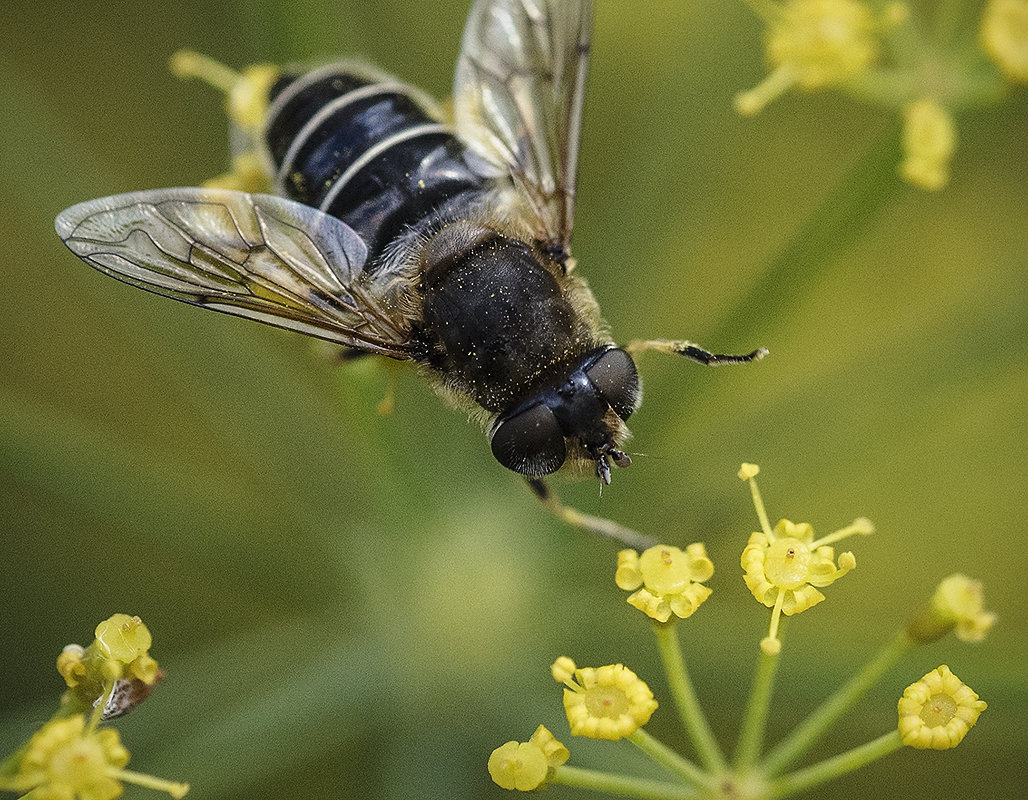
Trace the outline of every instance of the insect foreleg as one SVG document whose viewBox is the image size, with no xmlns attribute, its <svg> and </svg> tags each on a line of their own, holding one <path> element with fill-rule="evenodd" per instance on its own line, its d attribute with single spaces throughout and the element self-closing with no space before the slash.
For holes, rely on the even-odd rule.
<svg viewBox="0 0 1028 800">
<path fill-rule="evenodd" d="M 715 354 L 703 348 L 695 343 L 683 340 L 635 340 L 623 348 L 634 357 L 648 350 L 656 350 L 661 352 L 683 356 L 698 363 L 708 366 L 716 366 L 726 364 L 735 364 L 761 360 L 769 352 L 767 348 L 762 347 L 743 355 Z"/>
<path fill-rule="evenodd" d="M 541 478 L 527 478 L 529 486 L 545 508 L 567 524 L 619 541 L 628 546 L 641 551 L 657 544 L 656 540 L 649 536 L 640 533 L 607 519 L 586 514 L 563 504 L 555 493 L 551 491 Z"/>
</svg>

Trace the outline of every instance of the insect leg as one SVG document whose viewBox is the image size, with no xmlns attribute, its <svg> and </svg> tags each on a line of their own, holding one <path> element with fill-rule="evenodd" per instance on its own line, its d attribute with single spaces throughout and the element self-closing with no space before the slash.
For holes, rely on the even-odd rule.
<svg viewBox="0 0 1028 800">
<path fill-rule="evenodd" d="M 767 348 L 762 347 L 743 355 L 713 354 L 695 343 L 683 340 L 637 340 L 628 344 L 624 349 L 633 357 L 647 350 L 656 350 L 661 352 L 683 356 L 698 363 L 708 366 L 715 366 L 725 364 L 735 364 L 761 360 L 769 352 Z"/>
<path fill-rule="evenodd" d="M 630 547 L 643 551 L 657 543 L 652 537 L 640 533 L 607 519 L 586 514 L 563 504 L 555 493 L 551 491 L 541 478 L 527 478 L 529 486 L 545 508 L 567 524 L 616 540 Z"/>
</svg>

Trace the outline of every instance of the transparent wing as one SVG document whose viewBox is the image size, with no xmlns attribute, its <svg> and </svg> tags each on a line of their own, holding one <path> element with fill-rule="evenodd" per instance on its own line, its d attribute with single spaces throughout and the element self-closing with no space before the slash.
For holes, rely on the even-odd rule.
<svg viewBox="0 0 1028 800">
<path fill-rule="evenodd" d="M 455 75 L 454 99 L 457 130 L 465 144 L 501 174 L 507 170 L 530 207 L 541 243 L 567 251 L 571 237 L 577 177 L 578 147 L 591 27 L 592 0 L 476 0 L 467 22 Z"/>
<path fill-rule="evenodd" d="M 294 330 L 340 344 L 398 358 L 406 358 L 409 324 L 400 311 L 401 298 L 409 283 L 398 273 L 372 274 L 363 270 L 368 252 L 363 240 L 345 223 L 308 206 L 282 198 L 234 191 L 197 188 L 173 188 L 123 194 L 78 204 L 60 213 L 54 222 L 58 234 L 71 251 L 98 270 L 127 283 L 184 302 Z"/>
</svg>

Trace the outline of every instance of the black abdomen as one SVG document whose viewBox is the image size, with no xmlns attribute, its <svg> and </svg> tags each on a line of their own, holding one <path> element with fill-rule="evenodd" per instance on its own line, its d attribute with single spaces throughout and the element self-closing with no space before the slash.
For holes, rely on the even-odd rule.
<svg viewBox="0 0 1028 800">
<path fill-rule="evenodd" d="M 465 149 L 449 128 L 435 119 L 406 84 L 363 77 L 345 66 L 334 65 L 299 76 L 292 76 L 280 81 L 273 91 L 265 131 L 265 141 L 277 171 L 275 191 L 336 216 L 352 227 L 368 243 L 370 259 L 376 258 L 393 238 L 408 226 L 421 221 L 459 195 L 482 191 L 484 181 L 472 172 L 464 161 Z"/>
</svg>

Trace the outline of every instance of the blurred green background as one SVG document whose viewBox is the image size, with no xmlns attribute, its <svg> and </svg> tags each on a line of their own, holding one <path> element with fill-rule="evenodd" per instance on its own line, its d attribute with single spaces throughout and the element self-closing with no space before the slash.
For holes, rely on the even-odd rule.
<svg viewBox="0 0 1028 800">
<path fill-rule="evenodd" d="M 559 525 L 491 455 L 482 433 L 439 402 L 413 372 L 370 363 L 338 368 L 308 339 L 171 302 L 104 278 L 67 253 L 51 229 L 54 214 L 74 202 L 133 189 L 196 184 L 226 167 L 225 118 L 215 92 L 171 77 L 166 59 L 185 46 L 234 64 L 360 54 L 437 95 L 446 96 L 468 2 L 329 2 L 9 3 L 0 36 L 0 236 L 5 284 L 0 371 L 0 508 L 3 611 L 0 615 L 0 752 L 10 752 L 49 715 L 63 686 L 52 665 L 65 642 L 89 643 L 95 624 L 117 610 L 141 615 L 155 633 L 153 652 L 169 675 L 145 707 L 119 724 L 136 769 L 193 782 L 193 798 L 501 797 L 484 769 L 489 750 L 544 723 L 571 747 L 573 764 L 655 774 L 629 746 L 570 740 L 548 664 L 563 653 L 586 665 L 625 661 L 666 701 L 647 729 L 683 748 L 648 626 L 612 584 L 615 545 Z M 756 520 L 737 465 L 756 460 L 770 516 L 809 521 L 823 534 L 863 514 L 876 521 L 878 534 L 852 542 L 859 568 L 827 591 L 828 602 L 791 621 L 768 733 L 774 741 L 856 668 L 951 571 L 982 578 L 1000 625 L 980 647 L 948 639 L 908 656 L 826 741 L 820 756 L 862 743 L 895 725 L 895 702 L 905 686 L 944 662 L 990 703 L 977 728 L 955 752 L 903 752 L 808 796 L 864 797 L 885 787 L 906 798 L 1017 797 L 1028 793 L 1025 570 L 1028 259 L 1028 98 L 1022 89 L 1001 106 L 963 115 L 951 186 L 933 195 L 896 179 L 898 127 L 891 116 L 832 95 L 790 95 L 751 120 L 735 115 L 730 98 L 764 76 L 758 22 L 740 3 L 599 1 L 583 140 L 575 252 L 618 339 L 684 336 L 725 352 L 767 345 L 773 355 L 757 366 L 716 371 L 653 354 L 642 362 L 647 401 L 632 421 L 637 462 L 599 497 L 595 483 L 555 484 L 568 502 L 678 544 L 704 539 L 715 562 L 714 597 L 680 630 L 699 692 L 722 742 L 732 743 L 767 616 L 741 584 L 738 556 Z M 395 375 L 396 413 L 375 413 Z M 553 798 L 581 794 L 554 786 Z"/>
</svg>

